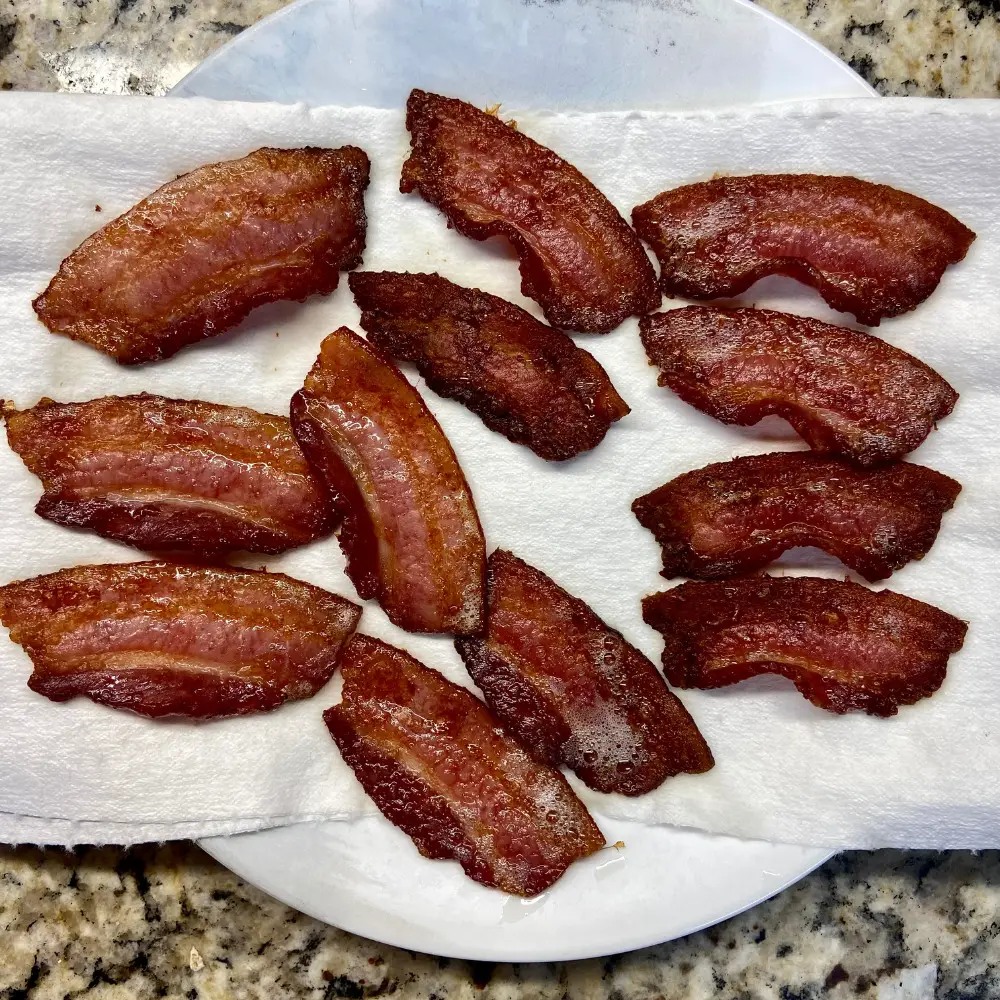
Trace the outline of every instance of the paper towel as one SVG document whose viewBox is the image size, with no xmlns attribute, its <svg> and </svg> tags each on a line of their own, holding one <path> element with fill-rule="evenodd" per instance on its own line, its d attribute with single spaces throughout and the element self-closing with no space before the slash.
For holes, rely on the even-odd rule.
<svg viewBox="0 0 1000 1000">
<path fill-rule="evenodd" d="M 939 693 L 889 720 L 831 715 L 807 703 L 782 679 L 762 678 L 720 691 L 681 693 L 714 751 L 718 765 L 707 775 L 677 777 L 639 800 L 580 791 L 597 814 L 774 840 L 840 847 L 1000 847 L 1000 690 L 994 660 L 998 643 L 1000 411 L 1000 103 L 880 99 L 799 104 L 710 114 L 545 114 L 504 107 L 525 132 L 556 149 L 596 182 L 624 213 L 665 188 L 723 173 L 798 171 L 846 173 L 899 186 L 945 207 L 979 234 L 966 261 L 948 272 L 934 295 L 914 312 L 883 324 L 877 333 L 937 368 L 962 394 L 955 411 L 912 457 L 960 480 L 965 488 L 929 556 L 895 574 L 888 585 L 970 621 L 969 637 Z M 238 330 L 182 352 L 166 362 L 126 370 L 88 347 L 47 333 L 30 305 L 62 260 L 86 235 L 180 172 L 265 145 L 359 144 L 373 160 L 365 268 L 434 271 L 539 310 L 520 295 L 516 261 L 504 242 L 474 243 L 447 229 L 442 215 L 417 197 L 398 194 L 399 168 L 409 146 L 401 111 L 128 98 L 9 94 L 2 97 L 0 276 L 0 395 L 25 407 L 46 394 L 62 401 L 145 391 L 286 412 L 327 331 L 359 317 L 345 284 L 330 297 L 261 308 Z M 57 706 L 27 689 L 30 662 L 21 649 L 0 636 L 0 841 L 123 842 L 232 833 L 305 820 L 351 818 L 373 808 L 336 752 L 320 713 L 338 698 L 337 679 L 315 697 L 260 716 L 206 723 L 152 722 L 79 700 Z M 747 430 L 719 425 L 656 386 L 632 320 L 610 335 L 578 338 L 603 364 L 632 409 L 594 452 L 563 465 L 548 464 L 489 430 L 461 406 L 423 391 L 455 447 L 476 496 L 490 548 L 504 545 L 548 573 L 658 662 L 661 641 L 640 619 L 639 598 L 663 587 L 657 545 L 629 512 L 632 499 L 682 472 L 737 455 L 803 446 L 786 425 L 773 418 Z M 2 582 L 81 563 L 138 559 L 131 549 L 47 523 L 31 513 L 41 487 L 6 447 L 0 449 Z M 329 539 L 279 557 L 245 559 L 354 597 L 337 543 Z M 461 683 L 470 683 L 449 639 L 406 635 L 368 603 L 360 629 L 394 642 Z M 810 290 L 783 279 L 767 279 L 741 299 L 845 323 Z M 797 550 L 781 560 L 779 571 L 844 575 L 843 567 L 814 550 Z"/>
</svg>

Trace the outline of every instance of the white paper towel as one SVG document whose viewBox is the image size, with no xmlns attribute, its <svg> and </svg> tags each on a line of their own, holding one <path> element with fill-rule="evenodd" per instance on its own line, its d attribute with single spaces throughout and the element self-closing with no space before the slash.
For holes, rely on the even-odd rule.
<svg viewBox="0 0 1000 1000">
<path fill-rule="evenodd" d="M 961 480 L 965 488 L 929 556 L 894 575 L 889 586 L 971 621 L 968 640 L 938 694 L 889 720 L 831 715 L 808 704 L 783 679 L 761 678 L 722 691 L 681 693 L 716 754 L 717 767 L 707 775 L 677 777 L 639 800 L 581 792 L 598 814 L 684 825 L 720 833 L 828 846 L 1000 847 L 1000 684 L 995 663 L 1000 591 L 1000 439 L 1000 103 L 880 99 L 813 103 L 699 115 L 639 114 L 546 115 L 505 107 L 526 132 L 557 150 L 595 181 L 624 212 L 667 187 L 724 173 L 799 171 L 854 174 L 910 190 L 948 209 L 979 233 L 966 262 L 950 270 L 928 302 L 877 332 L 937 368 L 961 392 L 961 402 L 913 458 Z M 0 394 L 24 407 L 46 394 L 63 401 L 141 390 L 286 412 L 327 331 L 359 318 L 345 283 L 332 297 L 259 309 L 239 330 L 183 352 L 167 362 L 127 370 L 87 347 L 48 333 L 34 317 L 30 302 L 82 238 L 179 172 L 264 145 L 359 144 L 373 159 L 366 268 L 438 272 L 539 310 L 520 296 L 516 261 L 503 242 L 474 243 L 445 228 L 444 217 L 417 197 L 398 194 L 399 168 L 409 146 L 401 112 L 149 99 L 10 94 L 1 100 Z M 372 809 L 326 733 L 320 712 L 339 697 L 336 680 L 316 697 L 261 716 L 202 724 L 155 723 L 79 700 L 58 706 L 27 690 L 30 662 L 20 648 L 0 638 L 0 840 L 74 843 L 217 835 L 318 818 L 348 818 Z M 464 407 L 424 394 L 451 439 L 473 487 L 490 547 L 507 546 L 581 597 L 658 663 L 660 638 L 641 622 L 639 598 L 663 587 L 657 545 L 629 512 L 634 497 L 689 469 L 736 455 L 803 446 L 776 418 L 749 429 L 725 428 L 658 388 L 631 320 L 609 336 L 578 339 L 598 357 L 633 410 L 592 454 L 554 466 L 489 431 Z M 0 446 L 2 582 L 81 563 L 138 559 L 131 549 L 47 523 L 31 513 L 41 488 L 12 452 Z M 278 558 L 248 560 L 354 597 L 336 540 L 329 539 Z M 449 640 L 405 635 L 369 603 L 360 628 L 394 642 L 459 682 L 469 682 Z M 813 292 L 783 279 L 767 279 L 742 299 L 841 322 Z M 840 564 L 810 549 L 783 558 L 780 571 L 842 575 Z"/>
</svg>

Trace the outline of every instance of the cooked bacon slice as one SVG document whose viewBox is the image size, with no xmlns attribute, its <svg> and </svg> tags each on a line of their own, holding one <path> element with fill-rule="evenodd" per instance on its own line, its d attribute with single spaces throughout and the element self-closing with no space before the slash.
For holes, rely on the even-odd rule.
<svg viewBox="0 0 1000 1000">
<path fill-rule="evenodd" d="M 876 592 L 854 583 L 810 577 L 762 577 L 713 582 L 691 582 L 643 599 L 644 620 L 664 635 L 663 665 L 669 682 L 681 688 L 719 688 L 765 672 L 783 675 L 813 704 L 838 714 L 858 709 L 883 718 L 896 714 L 899 705 L 911 704 L 934 693 L 944 680 L 948 656 L 963 647 L 967 624 L 932 606 L 886 590 Z"/>
<path fill-rule="evenodd" d="M 565 334 L 543 324 L 514 304 L 476 289 L 463 288 L 435 274 L 355 272 L 348 280 L 362 313 L 361 324 L 373 344 L 396 359 L 414 362 L 430 387 L 440 395 L 460 401 L 479 416 L 487 426 L 549 460 L 565 460 L 599 445 L 610 425 L 630 411 L 599 363 Z"/>
<path fill-rule="evenodd" d="M 35 666 L 28 687 L 57 702 L 84 695 L 101 704 L 154 718 L 170 716 L 213 718 L 270 710 L 286 701 L 312 697 L 332 676 L 342 644 L 358 624 L 360 608 L 341 597 L 283 575 L 233 568 L 194 566 L 162 562 L 82 566 L 0 587 L 0 621 L 9 628 L 11 640 L 23 646 Z"/>
<path fill-rule="evenodd" d="M 868 579 L 879 580 L 928 551 L 937 536 L 943 513 L 952 507 L 962 486 L 948 476 L 908 462 L 866 471 L 807 452 L 785 452 L 739 458 L 684 474 L 635 501 L 631 508 L 642 525 L 652 531 L 662 549 L 665 577 L 682 576 L 710 579 L 738 575 L 761 569 L 789 548 L 808 545 L 822 548 Z"/>
<path fill-rule="evenodd" d="M 649 792 L 670 776 L 683 772 L 702 773 L 715 765 L 710 749 L 682 703 L 671 693 L 653 664 L 582 602 L 558 586 L 552 579 L 508 552 L 497 549 L 488 562 L 488 617 L 484 635 L 456 640 L 456 647 L 491 709 L 535 759 L 556 766 L 566 763 L 591 789 L 634 796 Z"/>
<path fill-rule="evenodd" d="M 632 221 L 640 236 L 652 247 L 661 264 L 660 286 L 667 294 L 699 299 L 727 297 L 743 292 L 763 276 L 784 274 L 816 288 L 831 307 L 854 314 L 860 322 L 876 326 L 881 319 L 909 311 L 930 295 L 948 266 L 962 260 L 976 235 L 947 212 L 922 199 L 894 188 L 849 177 L 804 174 L 724 177 L 667 191 L 633 210 Z"/>
<path fill-rule="evenodd" d="M 36 313 L 49 330 L 87 343 L 126 365 L 166 358 L 187 345 L 236 326 L 257 306 L 280 299 L 303 300 L 311 294 L 329 294 L 337 285 L 340 271 L 358 266 L 365 243 L 366 221 L 363 198 L 369 177 L 369 159 L 362 150 L 349 146 L 341 148 L 260 149 L 241 159 L 207 165 L 173 180 L 94 234 L 65 259 L 46 290 L 33 302 Z"/>
<path fill-rule="evenodd" d="M 407 631 L 470 634 L 482 628 L 485 594 L 485 542 L 471 492 L 446 436 L 416 391 L 390 360 L 347 328 L 340 328 L 323 341 L 318 359 L 291 405 L 292 429 L 306 457 L 328 489 L 333 505 L 344 521 L 338 537 L 347 557 L 347 572 L 362 599 L 377 598 L 391 621 Z"/>
<path fill-rule="evenodd" d="M 941 376 L 919 360 L 869 334 L 771 310 L 745 308 L 731 309 L 692 306 L 644 317 L 640 322 L 641 337 L 651 362 L 660 368 L 659 384 L 670 388 L 686 402 L 727 424 L 751 425 L 771 413 L 785 418 L 817 453 L 840 455 L 864 467 L 896 460 L 919 445 L 939 420 L 951 412 L 959 395 Z"/>
<path fill-rule="evenodd" d="M 654 270 L 638 238 L 607 198 L 572 165 L 503 121 L 467 103 L 414 89 L 408 99 L 406 125 L 411 134 L 411 153 L 403 166 L 400 189 L 404 192 L 418 191 L 423 198 L 438 207 L 461 234 L 479 241 L 501 234 L 511 242 L 520 259 L 523 293 L 539 302 L 548 321 L 556 327 L 586 332 L 608 332 L 628 317 L 654 309 L 660 300 Z"/>
<path fill-rule="evenodd" d="M 60 524 L 89 529 L 105 537 L 150 550 L 187 551 L 210 557 L 236 548 L 274 554 L 323 536 L 335 527 L 333 513 L 321 483 L 314 477 L 292 434 L 289 419 L 243 408 L 143 394 L 129 397 L 110 396 L 81 403 L 59 403 L 46 399 L 28 410 L 5 409 L 8 441 L 30 471 L 42 480 L 45 491 L 36 508 L 38 515 Z"/>
<path fill-rule="evenodd" d="M 344 758 L 384 815 L 412 839 L 422 855 L 431 859 L 456 859 L 471 879 L 516 895 L 533 896 L 550 887 L 574 861 L 600 850 L 606 840 L 559 771 L 532 760 L 471 693 L 423 665 L 403 651 L 363 635 L 357 635 L 346 645 L 341 663 L 344 680 L 343 701 L 324 713 L 325 721 Z"/>
</svg>

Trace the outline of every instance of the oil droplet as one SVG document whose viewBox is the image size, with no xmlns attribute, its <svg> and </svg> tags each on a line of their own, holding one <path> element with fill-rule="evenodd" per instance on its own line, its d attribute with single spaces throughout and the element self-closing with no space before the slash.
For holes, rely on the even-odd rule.
<svg viewBox="0 0 1000 1000">
<path fill-rule="evenodd" d="M 611 635 L 607 635 L 603 641 L 604 649 L 613 650 L 618 647 L 618 642 L 617 638 Z"/>
<path fill-rule="evenodd" d="M 597 761 L 598 757 L 598 754 L 596 750 L 586 750 L 583 755 L 583 759 L 585 763 L 591 764 Z"/>
<path fill-rule="evenodd" d="M 626 773 L 630 771 L 634 768 L 634 764 L 629 761 L 622 761 L 616 764 L 616 770 L 621 773 Z"/>
<path fill-rule="evenodd" d="M 614 653 L 605 653 L 602 659 L 605 665 L 614 665 L 617 659 Z"/>
<path fill-rule="evenodd" d="M 546 814 L 545 818 L 548 823 L 556 823 L 559 817 L 557 810 L 549 810 Z"/>
</svg>

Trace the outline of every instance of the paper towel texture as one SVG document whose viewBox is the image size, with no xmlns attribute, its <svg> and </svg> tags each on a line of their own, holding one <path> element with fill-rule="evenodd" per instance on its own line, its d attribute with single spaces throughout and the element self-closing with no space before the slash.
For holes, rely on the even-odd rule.
<svg viewBox="0 0 1000 1000">
<path fill-rule="evenodd" d="M 1000 847 L 1000 684 L 996 680 L 1000 589 L 1000 161 L 1000 104 L 884 99 L 811 103 L 711 114 L 543 114 L 505 107 L 524 131 L 561 153 L 601 187 L 623 213 L 665 188 L 727 172 L 843 172 L 898 186 L 945 207 L 979 234 L 966 261 L 948 272 L 934 295 L 914 312 L 882 324 L 877 334 L 934 366 L 962 393 L 957 408 L 912 458 L 958 479 L 965 488 L 929 556 L 893 575 L 888 586 L 970 621 L 969 637 L 938 694 L 888 720 L 832 716 L 808 704 L 783 679 L 761 678 L 725 690 L 680 693 L 714 751 L 718 766 L 706 775 L 674 777 L 649 796 L 633 800 L 581 791 L 596 813 L 743 836 L 836 847 Z M 409 145 L 401 111 L 12 93 L 2 97 L 0 276 L 0 396 L 27 407 L 44 394 L 64 401 L 143 391 L 285 412 L 327 333 L 341 323 L 357 328 L 358 312 L 344 283 L 331 297 L 260 308 L 241 328 L 153 365 L 125 369 L 86 346 L 47 333 L 31 311 L 31 301 L 80 240 L 179 172 L 267 145 L 359 145 L 372 157 L 367 268 L 435 272 L 541 311 L 520 295 L 516 259 L 503 242 L 474 243 L 447 229 L 442 215 L 417 197 L 398 193 L 399 170 Z M 310 819 L 344 819 L 373 810 L 328 737 L 320 712 L 339 697 L 337 679 L 314 698 L 259 716 L 203 724 L 150 722 L 79 700 L 56 706 L 25 687 L 31 664 L 23 651 L 0 636 L 0 841 L 117 842 L 224 834 Z M 656 543 L 629 512 L 631 500 L 682 472 L 737 455 L 803 446 L 785 423 L 772 418 L 751 429 L 724 427 L 657 387 L 631 320 L 610 335 L 576 338 L 597 356 L 632 409 L 593 453 L 557 466 L 489 431 L 468 411 L 429 392 L 410 371 L 455 447 L 475 494 L 490 549 L 503 545 L 548 573 L 658 662 L 660 638 L 641 622 L 639 598 L 664 586 Z M 6 447 L 0 448 L 0 583 L 76 564 L 140 558 L 126 547 L 45 522 L 31 512 L 41 488 Z M 279 557 L 248 560 L 355 598 L 334 538 Z M 458 682 L 470 684 L 450 640 L 402 634 L 368 603 L 360 629 L 397 644 Z M 844 323 L 814 292 L 784 279 L 766 279 L 740 300 Z M 845 575 L 838 563 L 812 550 L 796 550 L 781 560 L 779 571 Z"/>
</svg>

